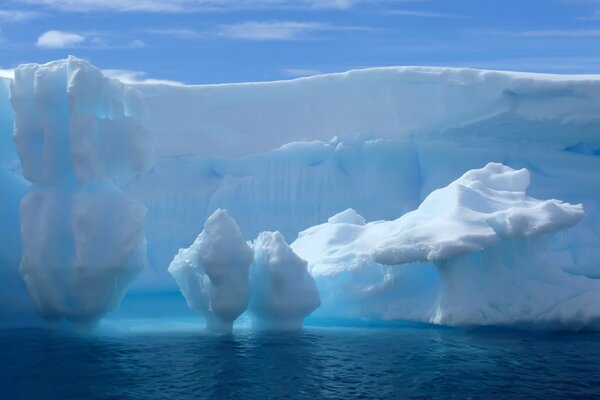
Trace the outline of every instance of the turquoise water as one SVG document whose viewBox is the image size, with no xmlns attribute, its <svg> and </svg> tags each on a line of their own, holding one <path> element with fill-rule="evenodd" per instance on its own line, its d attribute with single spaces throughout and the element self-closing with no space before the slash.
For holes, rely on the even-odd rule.
<svg viewBox="0 0 600 400">
<path fill-rule="evenodd" d="M 102 330 L 94 335 L 78 335 L 62 331 L 38 330 L 0 330 L 0 399 L 218 399 L 389 399 L 402 398 L 511 399 L 600 398 L 600 334 L 530 334 L 507 331 L 470 331 L 426 327 L 402 326 L 392 328 L 307 328 L 302 332 L 283 334 L 256 333 L 240 328 L 231 336 L 212 336 L 197 328 L 118 331 Z"/>
</svg>

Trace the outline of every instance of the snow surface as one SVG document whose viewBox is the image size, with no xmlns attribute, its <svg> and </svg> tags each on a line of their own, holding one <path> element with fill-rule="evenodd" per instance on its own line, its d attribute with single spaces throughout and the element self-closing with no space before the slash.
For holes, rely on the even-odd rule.
<svg viewBox="0 0 600 400">
<path fill-rule="evenodd" d="M 66 62 L 79 72 L 68 79 L 55 62 L 41 68 L 45 73 L 31 72 L 38 67 L 24 66 L 21 76 L 22 91 L 13 93 L 15 110 L 8 101 L 7 80 L 0 80 L 0 216 L 3 237 L 13 238 L 0 245 L 0 266 L 13 280 L 0 280 L 0 288 L 10 288 L 20 300 L 0 303 L 0 314 L 26 314 L 12 311 L 31 307 L 16 274 L 14 260 L 20 258 L 14 232 L 21 230 L 16 205 L 29 189 L 23 175 L 37 185 L 57 179 L 73 189 L 65 198 L 73 198 L 81 186 L 100 185 L 113 194 L 112 184 L 146 208 L 142 234 L 146 235 L 149 264 L 130 289 L 136 297 L 178 291 L 166 268 L 179 248 L 187 247 L 198 235 L 198 225 L 219 208 L 226 208 L 237 222 L 244 237 L 253 238 L 263 231 L 280 231 L 290 243 L 299 233 L 350 207 L 367 220 L 394 220 L 415 208 L 434 190 L 445 187 L 468 171 L 496 161 L 517 170 L 525 167 L 532 177 L 528 195 L 540 199 L 559 199 L 584 206 L 586 216 L 577 226 L 546 239 L 546 250 L 536 252 L 535 259 L 547 257 L 566 274 L 565 284 L 573 277 L 587 281 L 600 278 L 600 118 L 600 78 L 596 76 L 564 76 L 446 68 L 408 67 L 370 69 L 282 82 L 197 86 L 173 86 L 161 84 L 123 85 L 99 77 L 93 68 L 73 59 Z M 314 314 L 323 317 L 343 314 L 357 319 L 421 319 L 446 286 L 435 262 L 408 263 L 401 268 L 376 264 L 360 270 L 347 269 L 327 282 L 317 278 L 323 304 Z M 72 93 L 78 100 L 72 105 L 64 99 L 69 80 L 78 84 Z M 479 253 L 486 254 L 509 248 L 509 238 Z M 38 76 L 44 95 L 33 102 L 32 91 Z M 338 217 L 340 225 L 360 222 L 353 213 Z M 325 300 L 334 292 L 349 298 L 334 305 Z M 9 131 L 14 119 L 17 124 L 15 147 Z M 58 109 L 67 118 L 51 120 Z M 18 104 L 19 93 L 31 100 Z M 445 320 L 465 322 L 453 314 Z M 572 315 L 576 308 L 564 308 L 565 315 Z M 156 156 L 151 167 L 153 143 Z M 452 258 L 473 257 L 473 253 Z"/>
<path fill-rule="evenodd" d="M 199 312 L 205 317 L 208 329 L 215 332 L 224 333 L 231 332 L 234 320 L 246 310 L 249 300 L 249 268 L 252 262 L 253 252 L 244 239 L 236 223 L 225 210 L 219 209 L 208 218 L 201 233 L 189 248 L 180 249 L 169 266 L 168 270 L 174 277 L 190 308 Z"/>
</svg>

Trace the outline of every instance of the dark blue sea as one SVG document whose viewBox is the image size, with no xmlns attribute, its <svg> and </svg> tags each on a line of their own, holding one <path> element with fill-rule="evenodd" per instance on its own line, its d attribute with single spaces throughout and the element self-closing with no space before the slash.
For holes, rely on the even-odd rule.
<svg viewBox="0 0 600 400">
<path fill-rule="evenodd" d="M 205 333 L 200 328 L 117 331 L 104 330 L 84 335 L 61 330 L 0 330 L 0 399 L 352 399 L 555 399 L 600 398 L 600 334 L 549 334 L 486 330 L 478 331 L 412 326 L 389 327 L 307 328 L 301 332 L 282 334 L 253 332 L 247 329 L 238 329 L 232 336 L 216 336 Z"/>
</svg>

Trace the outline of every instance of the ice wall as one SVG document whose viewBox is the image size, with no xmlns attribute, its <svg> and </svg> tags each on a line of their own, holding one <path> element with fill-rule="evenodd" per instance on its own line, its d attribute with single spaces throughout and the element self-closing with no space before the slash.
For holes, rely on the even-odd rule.
<svg viewBox="0 0 600 400">
<path fill-rule="evenodd" d="M 552 257 L 560 257 L 565 270 L 588 276 L 599 276 L 600 238 L 598 198 L 600 159 L 600 78 L 593 76 L 566 76 L 485 71 L 465 69 L 404 67 L 371 69 L 281 82 L 199 86 L 137 85 L 148 103 L 152 130 L 157 134 L 157 160 L 151 173 L 120 183 L 126 192 L 148 206 L 147 233 L 152 270 L 136 284 L 136 291 L 151 287 L 162 290 L 174 290 L 174 286 L 165 285 L 165 269 L 177 249 L 188 245 L 197 234 L 191 221 L 204 221 L 216 208 L 226 208 L 237 221 L 245 237 L 254 237 L 264 230 L 281 231 L 290 243 L 297 233 L 351 207 L 368 220 L 393 219 L 415 208 L 431 191 L 449 184 L 468 170 L 499 161 L 514 168 L 527 168 L 534 178 L 530 193 L 539 198 L 558 198 L 585 205 L 589 217 L 574 229 L 551 242 Z"/>
<path fill-rule="evenodd" d="M 0 78 L 0 166 L 16 159 L 16 154 L 12 138 L 13 118 L 13 112 L 9 100 L 10 79 Z"/>
<path fill-rule="evenodd" d="M 147 171 L 152 157 L 153 139 L 143 125 L 144 109 L 143 100 L 137 91 L 105 77 L 87 62 L 72 58 L 43 65 L 34 64 L 17 67 L 11 87 L 11 101 L 15 114 L 14 137 L 24 177 L 32 183 L 20 202 L 20 226 L 22 245 L 20 272 L 38 312 L 48 319 L 66 318 L 82 326 L 92 325 L 103 315 L 117 306 L 126 289 L 145 264 L 145 244 L 143 228 L 144 206 L 126 195 L 113 183 L 113 179 Z"/>
<path fill-rule="evenodd" d="M 85 135 L 74 142 L 78 150 L 61 156 L 81 159 L 71 173 L 77 186 L 106 175 L 125 193 L 146 207 L 145 226 L 150 265 L 136 281 L 133 287 L 138 294 L 178 291 L 166 268 L 177 250 L 187 246 L 195 240 L 199 221 L 205 221 L 217 208 L 227 208 L 246 238 L 253 238 L 264 230 L 281 231 L 289 243 L 295 240 L 297 233 L 351 207 L 367 220 L 393 220 L 414 209 L 435 189 L 448 185 L 470 169 L 480 168 L 490 162 L 500 162 L 515 169 L 528 168 L 533 180 L 528 194 L 537 198 L 557 198 L 586 207 L 586 218 L 573 228 L 553 237 L 548 244 L 548 255 L 568 274 L 600 278 L 600 207 L 598 202 L 600 182 L 600 78 L 596 76 L 565 76 L 443 68 L 400 67 L 364 70 L 281 82 L 200 86 L 136 85 L 130 93 L 139 91 L 148 111 L 145 124 L 157 138 L 156 159 L 148 173 L 131 174 L 132 165 L 147 164 L 142 142 L 129 135 L 121 149 L 132 156 L 107 166 L 104 149 L 114 149 L 115 138 L 107 134 L 96 142 Z M 396 311 L 417 292 L 429 300 L 440 284 L 435 265 L 427 264 L 428 276 L 407 273 L 418 266 L 411 264 L 404 269 L 375 268 L 369 279 L 386 284 L 373 286 L 372 292 L 386 293 L 386 304 L 378 301 L 383 297 L 367 295 L 348 312 L 366 317 L 401 318 Z M 24 175 L 35 174 L 35 166 L 22 165 Z M 138 130 L 124 127 L 135 121 L 123 120 L 118 125 L 130 133 Z M 19 163 L 8 160 L 9 169 L 20 174 Z M 86 85 L 90 94 L 109 90 Z M 122 174 L 110 170 L 112 165 L 130 172 Z M 416 315 L 426 300 L 414 304 Z M 98 125 L 97 130 L 107 132 L 113 129 Z M 85 133 L 87 121 L 78 120 Z M 327 313 L 326 303 L 316 313 Z M 414 293 L 401 299 L 398 293 Z M 91 156 L 85 149 L 96 148 Z M 346 274 L 349 285 L 353 274 Z"/>
</svg>

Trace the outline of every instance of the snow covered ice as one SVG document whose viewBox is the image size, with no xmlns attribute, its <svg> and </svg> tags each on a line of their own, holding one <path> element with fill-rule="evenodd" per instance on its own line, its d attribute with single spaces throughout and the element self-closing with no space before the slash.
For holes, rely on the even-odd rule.
<svg viewBox="0 0 600 400">
<path fill-rule="evenodd" d="M 208 329 L 217 332 L 231 332 L 233 321 L 245 311 L 248 305 L 250 293 L 249 288 L 249 268 L 252 262 L 253 252 L 244 239 L 236 223 L 225 210 L 217 210 L 208 218 L 201 233 L 190 247 L 179 251 L 169 266 L 169 271 L 177 282 L 190 308 L 200 312 L 205 317 Z"/>
<path fill-rule="evenodd" d="M 595 305 L 600 299 L 600 281 L 566 273 L 548 256 L 547 245 L 552 234 L 575 225 L 585 216 L 581 205 L 573 205 L 555 200 L 539 200 L 528 197 L 525 192 L 531 181 L 528 170 L 517 170 L 498 164 L 491 163 L 482 169 L 469 171 L 447 187 L 432 192 L 416 210 L 392 221 L 376 221 L 364 225 L 353 210 L 348 210 L 329 219 L 328 223 L 309 228 L 291 245 L 298 254 L 309 261 L 310 270 L 329 297 L 323 299 L 324 306 L 339 317 L 357 316 L 344 314 L 372 304 L 368 311 L 382 318 L 409 319 L 451 325 L 503 325 L 563 328 L 568 327 L 597 328 L 600 323 L 600 310 Z M 389 286 L 397 285 L 395 281 L 424 282 L 431 273 L 431 266 L 423 263 L 434 261 L 439 277 L 434 290 L 430 287 L 412 293 L 400 290 L 390 296 Z M 395 302 L 393 310 L 388 309 L 390 299 Z M 402 272 L 403 264 L 410 264 L 410 269 Z"/>
<path fill-rule="evenodd" d="M 356 320 L 411 320 L 453 325 L 501 325 L 569 329 L 598 329 L 597 284 L 600 273 L 600 77 L 551 75 L 450 68 L 402 67 L 378 68 L 278 82 L 195 86 L 156 84 L 120 84 L 83 61 L 73 58 L 44 65 L 19 66 L 13 80 L 0 79 L 0 313 L 4 324 L 24 324 L 34 318 L 33 307 L 47 317 L 94 322 L 116 307 L 125 292 L 159 303 L 161 293 L 178 293 L 178 283 L 189 304 L 225 331 L 246 308 L 249 316 L 264 315 L 262 324 L 276 327 L 297 326 L 313 310 L 314 319 L 345 318 Z M 237 245 L 237 253 L 220 252 L 221 257 L 239 255 L 238 268 L 228 269 L 225 287 L 207 271 L 219 260 L 192 258 L 200 225 L 217 210 L 226 208 L 238 231 L 222 246 Z M 306 302 L 278 302 L 296 316 L 288 321 L 266 305 L 293 298 Z M 186 292 L 181 282 L 191 277 L 211 290 Z M 173 256 L 190 245 L 188 261 Z M 254 258 L 246 241 L 256 237 Z M 286 285 L 266 285 L 278 275 Z M 120 311 L 135 317 L 139 311 L 123 307 Z"/>
</svg>

